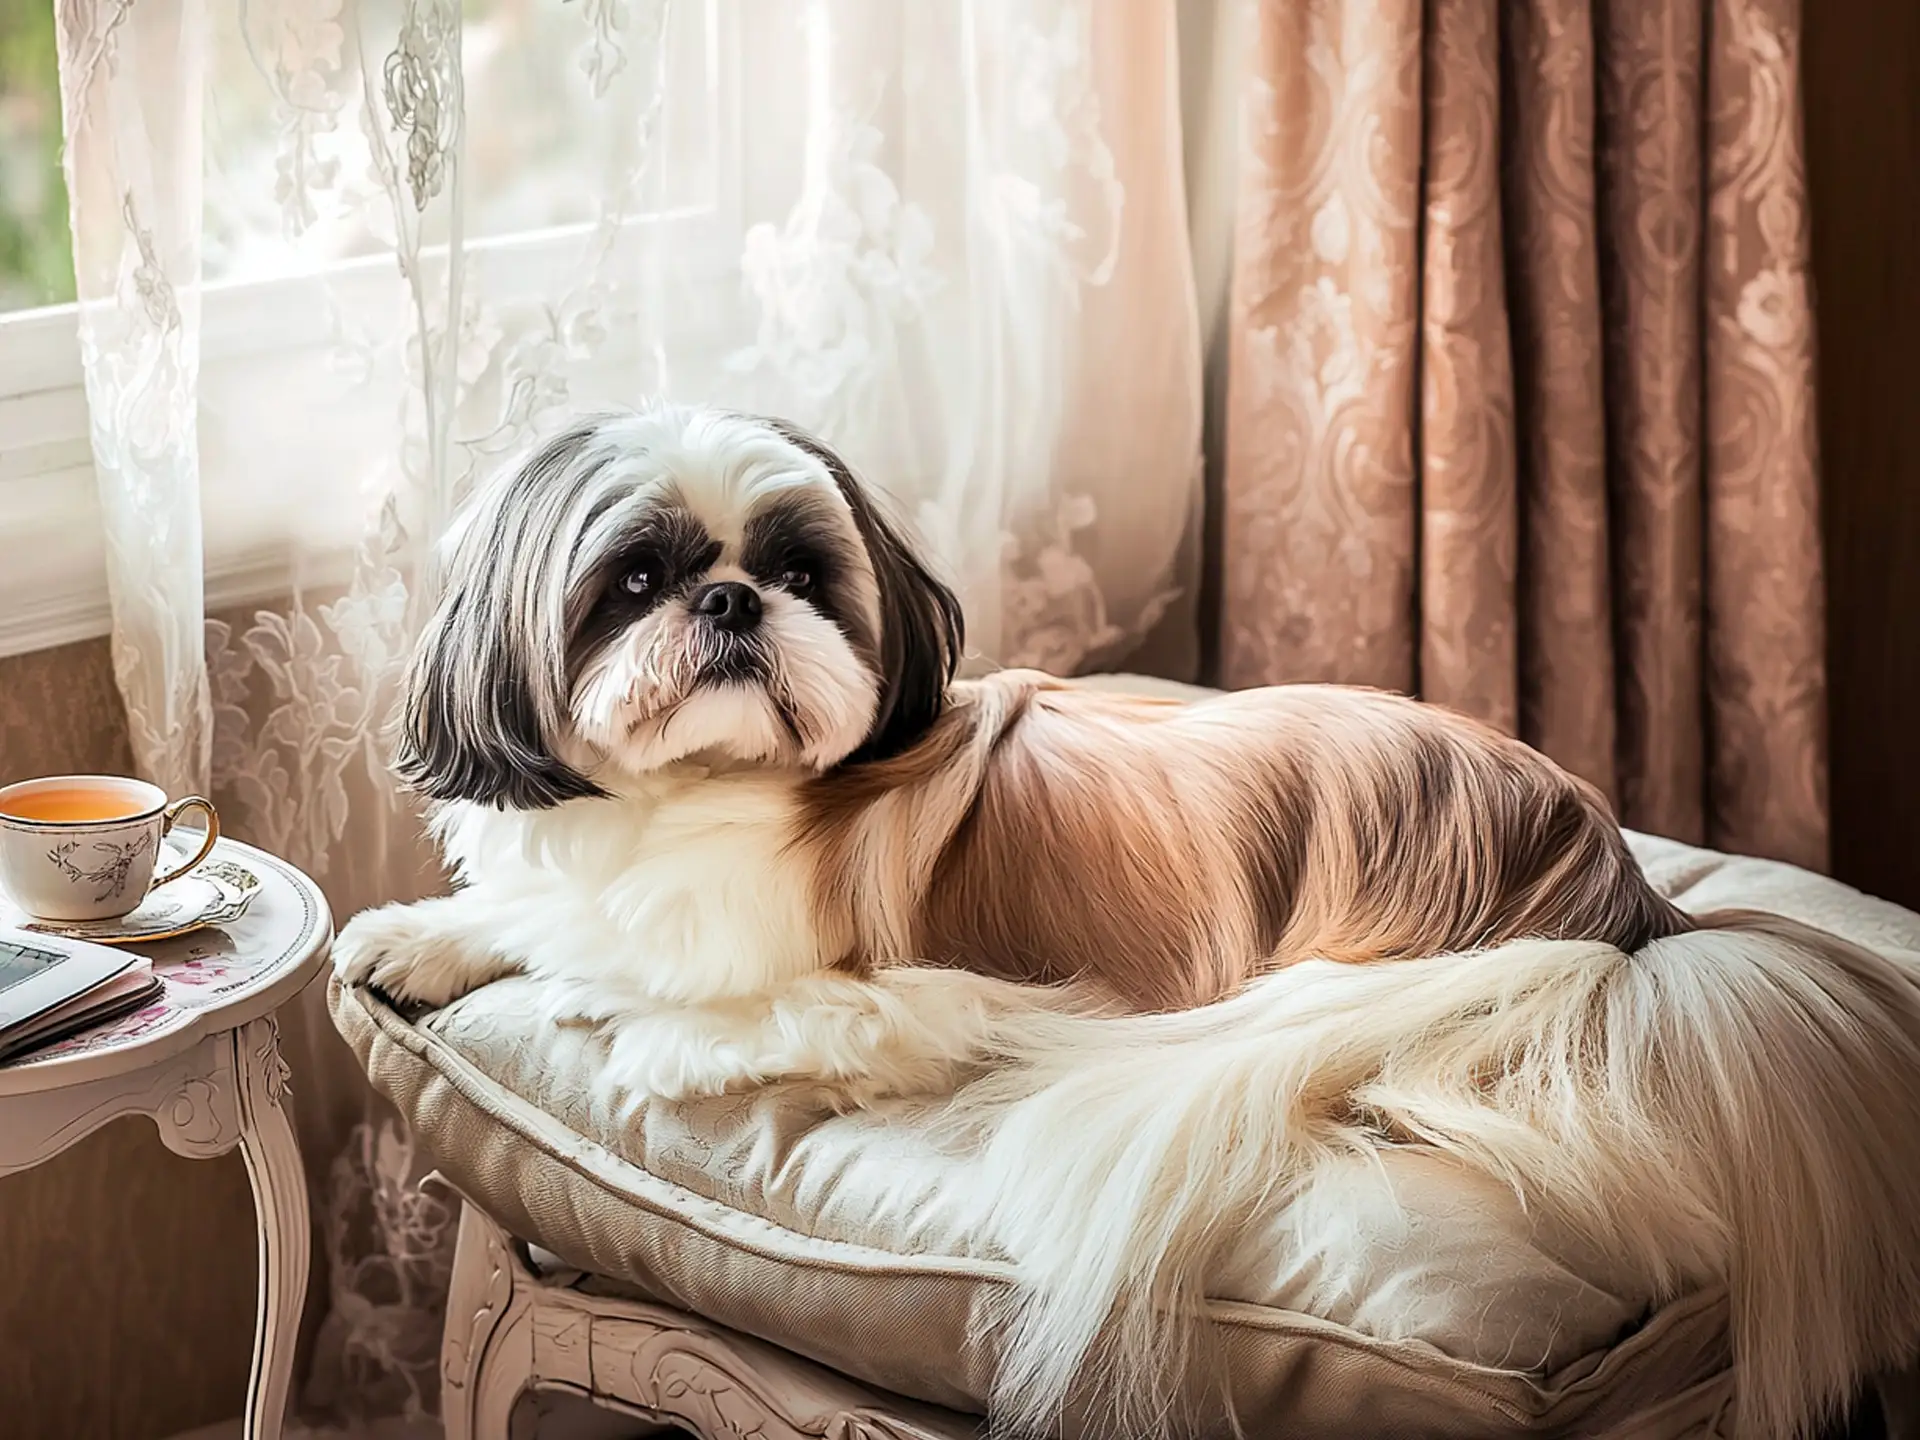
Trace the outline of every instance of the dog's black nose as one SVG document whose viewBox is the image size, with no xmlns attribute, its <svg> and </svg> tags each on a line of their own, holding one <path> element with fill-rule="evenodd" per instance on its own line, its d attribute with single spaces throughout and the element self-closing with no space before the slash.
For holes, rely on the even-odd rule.
<svg viewBox="0 0 1920 1440">
<path fill-rule="evenodd" d="M 717 582 L 707 586 L 693 597 L 692 608 L 717 628 L 730 633 L 744 633 L 756 628 L 762 617 L 762 602 L 759 594 L 752 586 L 739 582 Z"/>
</svg>

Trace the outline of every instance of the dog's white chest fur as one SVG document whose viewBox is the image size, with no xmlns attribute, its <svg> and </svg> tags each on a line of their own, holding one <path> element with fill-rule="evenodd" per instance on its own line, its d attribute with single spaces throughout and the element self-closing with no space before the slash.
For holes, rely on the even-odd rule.
<svg viewBox="0 0 1920 1440">
<path fill-rule="evenodd" d="M 665 1003 L 684 1004 L 766 990 L 834 963 L 836 937 L 821 934 L 808 862 L 790 847 L 796 796 L 793 782 L 763 774 L 725 776 L 689 769 L 628 784 L 619 795 L 530 814 L 461 805 L 443 816 L 440 829 L 470 896 L 497 914 L 501 949 L 521 957 L 527 971 L 568 986 L 574 1013 L 613 1013 Z"/>
<path fill-rule="evenodd" d="M 620 783 L 616 794 L 533 813 L 454 805 L 441 813 L 435 827 L 463 885 L 454 896 L 362 913 L 339 939 L 335 959 L 345 980 L 391 986 L 410 1000 L 440 1005 L 510 968 L 538 978 L 542 1022 L 608 1022 L 604 1084 L 625 1099 L 706 1095 L 790 1078 L 829 1084 L 850 1104 L 951 1090 L 959 1066 L 976 1062 L 988 1035 L 1017 1017 L 1042 1015 L 1068 999 L 969 972 L 890 967 L 863 978 L 833 968 L 849 948 L 846 922 L 818 903 L 812 854 L 794 844 L 799 782 L 765 774 L 714 774 L 679 766 L 674 773 Z"/>
</svg>

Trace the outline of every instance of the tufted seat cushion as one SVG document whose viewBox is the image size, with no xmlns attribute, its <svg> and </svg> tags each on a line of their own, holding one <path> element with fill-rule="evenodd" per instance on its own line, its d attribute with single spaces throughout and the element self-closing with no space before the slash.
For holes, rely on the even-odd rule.
<svg viewBox="0 0 1920 1440">
<path fill-rule="evenodd" d="M 1007 1261 L 965 1223 L 968 1158 L 935 1144 L 915 1109 L 835 1117 L 800 1095 L 775 1090 L 684 1104 L 648 1103 L 622 1122 L 595 1078 L 605 1052 L 586 1029 L 532 1027 L 525 979 L 507 978 L 412 1023 L 365 991 L 331 990 L 334 1018 L 378 1089 L 393 1101 L 450 1179 L 505 1226 L 614 1288 L 675 1305 L 906 1395 L 972 1413 L 982 1410 L 997 1352 L 985 1318 L 1011 1274 Z M 1573 1242 L 1530 1221 L 1509 1193 L 1426 1152 L 1403 1149 L 1255 1225 L 1213 1286 L 1232 1388 L 1249 1435 L 1419 1434 L 1477 1436 L 1592 1433 L 1603 1428 L 1653 1436 L 1717 1434 L 1729 1394 L 1723 1297 L 1698 1293 L 1653 1311 L 1645 1288 Z M 1690 910 L 1742 905 L 1776 910 L 1920 964 L 1920 917 L 1801 870 L 1632 835 L 1632 846 L 1656 884 Z"/>
</svg>

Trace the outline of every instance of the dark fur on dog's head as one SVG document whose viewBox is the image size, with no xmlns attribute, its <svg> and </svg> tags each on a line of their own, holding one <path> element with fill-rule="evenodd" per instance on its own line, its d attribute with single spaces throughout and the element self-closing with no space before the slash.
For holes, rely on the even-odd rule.
<svg viewBox="0 0 1920 1440">
<path fill-rule="evenodd" d="M 938 717 L 964 648 L 964 618 L 958 596 L 934 576 L 894 523 L 886 517 L 840 458 L 815 437 L 789 422 L 770 421 L 771 428 L 824 465 L 848 503 L 863 538 L 879 589 L 882 621 L 876 665 L 884 681 L 874 724 L 864 744 L 848 759 L 853 763 L 890 757 L 911 746 Z"/>
<path fill-rule="evenodd" d="M 818 770 L 893 756 L 916 742 L 939 716 L 964 643 L 960 605 L 832 450 L 796 425 L 726 412 L 667 408 L 588 417 L 542 444 L 524 464 L 479 495 L 461 519 L 441 603 L 423 631 L 408 674 L 396 773 L 428 800 L 531 810 L 604 794 L 604 767 L 638 776 L 688 757 Z"/>
</svg>

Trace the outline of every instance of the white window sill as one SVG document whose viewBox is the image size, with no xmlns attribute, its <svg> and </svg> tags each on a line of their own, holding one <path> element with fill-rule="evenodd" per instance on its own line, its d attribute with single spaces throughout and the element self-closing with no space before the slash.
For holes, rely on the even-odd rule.
<svg viewBox="0 0 1920 1440">
<path fill-rule="evenodd" d="M 0 657 L 107 635 L 111 627 L 102 518 L 88 430 L 88 410 L 78 342 L 78 306 L 65 305 L 0 317 L 0 533 L 7 561 L 0 569 Z M 201 503 L 205 608 L 208 615 L 276 602 L 296 589 L 345 580 L 355 550 L 372 518 L 361 474 L 343 474 L 328 494 L 292 496 L 230 463 L 203 470 Z M 318 365 L 301 354 L 331 344 L 330 313 L 391 309 L 395 283 L 391 256 L 334 266 L 322 276 L 208 286 L 203 294 L 202 377 L 226 366 Z M 582 226 L 477 242 L 466 253 L 485 262 L 488 299 L 495 304 L 539 296 L 592 230 Z M 720 300 L 738 289 L 736 222 L 717 207 L 636 218 L 631 227 L 672 226 L 685 232 L 665 242 L 706 260 L 693 280 Z M 681 353 L 706 351 L 715 337 L 675 336 Z M 289 410 L 288 443 L 297 445 L 301 416 Z M 616 337 L 607 344 L 610 357 L 635 337 Z M 213 434 L 202 411 L 202 457 Z"/>
</svg>

